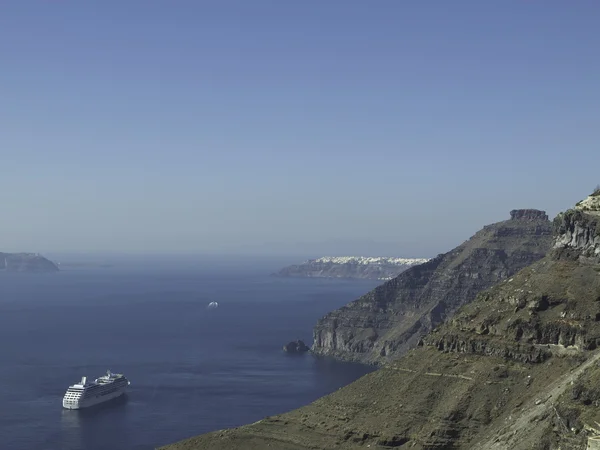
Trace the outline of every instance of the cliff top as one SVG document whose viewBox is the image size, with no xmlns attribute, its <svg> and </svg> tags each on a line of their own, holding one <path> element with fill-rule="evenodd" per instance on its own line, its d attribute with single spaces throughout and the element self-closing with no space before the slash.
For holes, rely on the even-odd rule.
<svg viewBox="0 0 600 450">
<path fill-rule="evenodd" d="M 549 219 L 545 211 L 534 209 L 517 209 L 510 211 L 511 220 L 524 220 L 528 221 L 541 220 L 547 221 Z"/>
<path fill-rule="evenodd" d="M 324 256 L 319 258 L 307 260 L 299 264 L 287 266 L 272 275 L 274 276 L 295 277 L 303 277 L 369 279 L 389 280 L 393 278 L 403 271 L 411 267 L 429 261 L 425 258 L 409 258 L 387 257 L 363 256 Z"/>
<path fill-rule="evenodd" d="M 590 195 L 585 199 L 579 202 L 575 205 L 575 209 L 586 213 L 592 215 L 600 215 L 600 186 Z"/>
<path fill-rule="evenodd" d="M 326 256 L 310 260 L 303 262 L 306 264 L 314 262 L 321 263 L 346 264 L 350 263 L 357 264 L 383 264 L 406 265 L 420 264 L 429 261 L 425 258 L 411 258 L 389 257 L 378 257 L 356 256 Z"/>
</svg>

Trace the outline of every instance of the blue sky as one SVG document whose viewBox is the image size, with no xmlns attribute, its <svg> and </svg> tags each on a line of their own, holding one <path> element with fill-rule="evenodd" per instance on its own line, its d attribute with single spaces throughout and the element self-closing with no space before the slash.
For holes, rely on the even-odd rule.
<svg viewBox="0 0 600 450">
<path fill-rule="evenodd" d="M 401 256 L 430 256 L 451 249 L 486 224 L 508 218 L 510 209 L 525 207 L 544 209 L 552 216 L 584 197 L 600 182 L 600 57 L 600 3 L 593 1 L 418 2 L 330 0 L 326 2 L 265 0 L 176 1 L 127 0 L 94 2 L 5 0 L 0 6 L 0 200 L 2 207 L 0 251 L 72 251 L 226 253 L 246 252 L 383 253 Z"/>
</svg>

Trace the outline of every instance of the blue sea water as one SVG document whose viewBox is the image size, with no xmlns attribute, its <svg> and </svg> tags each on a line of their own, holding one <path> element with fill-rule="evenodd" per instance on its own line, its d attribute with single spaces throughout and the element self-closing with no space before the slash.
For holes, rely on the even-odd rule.
<svg viewBox="0 0 600 450">
<path fill-rule="evenodd" d="M 1 274 L 0 282 L 0 448 L 15 450 L 45 449 L 50 450 L 150 449 L 201 433 L 251 422 L 304 405 L 351 382 L 369 371 L 368 367 L 318 358 L 308 354 L 295 357 L 282 353 L 283 343 L 299 338 L 310 344 L 313 324 L 324 314 L 358 297 L 379 283 L 371 281 L 275 278 L 255 267 L 215 268 L 208 265 L 183 265 L 167 268 L 158 266 L 66 269 L 54 274 Z M 63 410 L 61 402 L 65 389 L 85 375 L 94 379 L 108 370 L 125 374 L 132 382 L 125 399 L 88 410 L 74 411 Z M 217 310 L 206 309 L 209 301 L 218 301 Z"/>
</svg>

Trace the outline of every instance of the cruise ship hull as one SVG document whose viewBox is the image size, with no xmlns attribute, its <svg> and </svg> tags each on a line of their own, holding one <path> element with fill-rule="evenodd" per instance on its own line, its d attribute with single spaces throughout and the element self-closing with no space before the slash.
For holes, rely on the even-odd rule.
<svg viewBox="0 0 600 450">
<path fill-rule="evenodd" d="M 126 389 L 122 389 L 122 390 L 110 393 L 102 396 L 87 398 L 74 403 L 63 400 L 63 408 L 73 410 L 81 409 L 86 408 L 100 404 L 117 398 L 125 394 Z"/>
<path fill-rule="evenodd" d="M 100 377 L 92 382 L 88 382 L 87 377 L 84 376 L 79 383 L 69 386 L 63 398 L 63 408 L 73 410 L 86 408 L 115 399 L 123 395 L 130 383 L 124 375 L 120 374 L 115 374 L 108 370 L 106 375 Z"/>
</svg>

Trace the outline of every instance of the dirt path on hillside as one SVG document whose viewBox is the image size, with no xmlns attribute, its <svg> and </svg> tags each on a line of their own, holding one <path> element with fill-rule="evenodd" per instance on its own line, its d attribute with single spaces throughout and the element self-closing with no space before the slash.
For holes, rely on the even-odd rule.
<svg viewBox="0 0 600 450">
<path fill-rule="evenodd" d="M 505 450 L 517 448 L 522 448 L 523 444 L 531 438 L 531 428 L 538 417 L 546 416 L 549 414 L 555 414 L 554 404 L 560 395 L 590 367 L 600 360 L 600 351 L 591 354 L 587 360 L 578 367 L 549 385 L 547 389 L 534 398 L 528 405 L 523 406 L 520 412 L 512 413 L 509 417 L 511 423 L 494 432 L 492 437 L 482 442 L 475 443 L 472 448 L 475 450 Z"/>
</svg>

